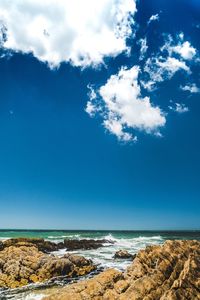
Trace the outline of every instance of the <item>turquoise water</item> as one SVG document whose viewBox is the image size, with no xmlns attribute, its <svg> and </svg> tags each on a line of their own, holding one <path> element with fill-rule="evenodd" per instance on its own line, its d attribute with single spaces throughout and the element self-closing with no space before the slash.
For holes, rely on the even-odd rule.
<svg viewBox="0 0 200 300">
<path fill-rule="evenodd" d="M 196 239 L 200 240 L 200 231 L 196 230 L 192 231 L 113 231 L 109 231 L 77 230 L 12 230 L 0 229 L 0 240 L 9 238 L 26 237 L 38 237 L 50 240 L 55 240 L 67 238 L 99 238 L 99 239 L 107 237 L 110 235 L 117 239 L 123 239 L 121 238 L 129 239 L 141 237 L 161 236 L 164 240 L 169 239 Z"/>
</svg>

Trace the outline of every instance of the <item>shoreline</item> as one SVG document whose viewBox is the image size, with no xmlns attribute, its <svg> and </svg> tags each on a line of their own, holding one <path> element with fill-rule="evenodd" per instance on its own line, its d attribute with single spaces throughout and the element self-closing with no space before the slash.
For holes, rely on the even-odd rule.
<svg viewBox="0 0 200 300">
<path fill-rule="evenodd" d="M 184 241 L 167 241 L 161 246 L 148 246 L 146 249 L 139 251 L 132 263 L 124 273 L 120 272 L 114 269 L 109 269 L 91 279 L 61 288 L 51 295 L 43 298 L 43 300 L 67 300 L 74 299 L 79 300 L 83 299 L 116 300 L 131 300 L 158 299 L 162 300 L 195 299 L 200 299 L 199 289 L 200 271 L 199 267 L 200 253 L 200 241 Z"/>
<path fill-rule="evenodd" d="M 128 242 L 128 249 L 133 251 L 131 255 L 137 253 L 136 257 L 137 259 L 138 254 L 152 247 L 162 247 L 163 244 L 168 243 L 167 241 L 158 236 L 144 237 L 146 236 L 125 240 L 127 239 L 122 238 L 118 240 L 109 235 L 112 239 L 110 241 L 103 239 L 99 240 L 90 238 L 84 239 L 80 238 L 72 239 L 70 238 L 66 239 L 66 244 L 64 248 L 61 242 L 57 243 L 42 238 L 36 239 L 32 238 L 10 239 L 3 241 L 4 246 L 2 249 L 2 242 L 0 242 L 0 268 L 2 269 L 2 259 L 1 255 L 4 251 L 3 259 L 8 259 L 11 252 L 9 266 L 11 270 L 16 269 L 17 257 L 16 255 L 21 248 L 25 254 L 27 251 L 29 258 L 31 249 L 31 256 L 41 256 L 47 263 L 42 270 L 42 273 L 40 268 L 36 269 L 35 274 L 42 274 L 42 279 L 38 281 L 38 277 L 31 276 L 34 278 L 35 285 L 31 286 L 30 282 L 24 281 L 24 278 L 21 285 L 29 283 L 25 288 L 21 288 L 17 290 L 13 289 L 2 292 L 3 299 L 10 299 L 9 296 L 14 295 L 12 299 L 31 299 L 31 300 L 36 298 L 30 298 L 31 294 L 37 294 L 37 299 L 41 299 L 43 291 L 46 295 L 49 289 L 56 289 L 60 291 L 65 288 L 63 285 L 67 287 L 69 283 L 73 285 L 73 281 L 83 281 L 88 282 L 89 278 L 95 278 L 100 270 L 102 275 L 103 273 L 110 269 L 114 269 L 121 274 L 125 274 L 131 263 L 130 259 L 114 259 L 115 251 L 123 248 Z M 77 263 L 68 271 L 68 275 L 58 278 L 59 274 L 55 272 L 55 264 L 59 265 L 60 271 L 62 274 L 63 266 L 69 266 L 69 254 L 72 260 L 79 258 L 80 261 L 80 252 L 81 254 L 82 267 L 87 266 L 87 268 L 81 270 L 80 265 L 76 266 Z M 171 240 L 172 244 L 181 242 L 189 245 L 194 241 L 190 240 L 181 241 Z M 104 255 L 100 265 L 95 264 L 97 257 L 102 255 Z M 44 275 L 48 273 L 49 265 L 53 275 Z M 132 249 L 138 243 L 139 247 L 137 251 Z M 24 264 L 20 265 L 20 270 L 24 270 Z M 67 245 L 71 247 L 70 252 L 67 248 Z M 23 260 L 27 261 L 26 254 L 25 255 Z M 117 268 L 118 264 L 124 267 Z M 16 271 L 12 271 L 14 277 Z M 24 294 L 28 298 L 22 298 Z M 109 261 L 107 261 L 108 254 L 109 252 Z M 72 268 L 74 271 L 75 278 L 73 275 Z M 52 256 L 54 262 L 52 266 Z M 199 246 L 200 242 L 196 241 Z M 1 275 L 0 277 L 0 284 L 1 282 Z M 31 265 L 33 262 L 31 259 Z M 28 275 L 30 278 L 31 274 Z"/>
</svg>

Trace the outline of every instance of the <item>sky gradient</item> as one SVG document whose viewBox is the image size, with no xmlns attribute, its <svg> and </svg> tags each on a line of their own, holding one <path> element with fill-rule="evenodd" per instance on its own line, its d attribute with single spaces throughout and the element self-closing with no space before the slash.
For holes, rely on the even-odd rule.
<svg viewBox="0 0 200 300">
<path fill-rule="evenodd" d="M 137 1 L 137 11 L 133 14 L 132 34 L 126 38 L 126 44 L 130 49 L 128 56 L 124 51 L 103 57 L 103 63 L 98 61 L 91 55 L 97 66 L 72 64 L 67 57 L 61 59 L 61 64 L 53 68 L 43 62 L 39 56 L 27 53 L 24 48 L 16 51 L 10 45 L 6 50 L 2 43 L 0 63 L 0 222 L 0 228 L 71 229 L 158 229 L 200 229 L 200 154 L 200 117 L 200 94 L 198 89 L 200 85 L 200 55 L 200 4 L 196 1 L 148 1 Z M 124 114 L 122 119 L 122 111 L 108 109 L 109 95 L 102 96 L 99 89 L 114 75 L 118 85 L 120 81 L 119 71 L 122 67 L 129 71 L 135 64 L 143 70 L 147 64 L 147 59 L 158 53 L 158 49 L 164 45 L 168 47 L 163 59 L 168 55 L 178 59 L 179 51 L 173 44 L 166 43 L 170 33 L 174 42 L 178 46 L 187 40 L 196 52 L 194 56 L 189 52 L 180 54 L 179 60 L 191 70 L 177 70 L 172 77 L 168 69 L 162 74 L 159 68 L 145 73 L 141 72 L 137 80 L 141 95 L 131 103 L 135 105 L 132 109 L 140 109 L 141 98 L 149 97 L 153 108 L 160 107 L 154 123 L 147 123 Z M 140 59 L 141 51 L 140 39 L 147 38 L 146 60 Z M 122 126 L 123 130 L 111 130 L 106 124 L 117 119 L 117 126 Z M 149 83 L 152 77 L 156 86 L 151 89 L 144 88 L 141 82 Z M 86 107 L 90 101 L 94 105 L 92 114 L 87 113 Z M 94 104 L 88 86 L 97 94 Z M 180 33 L 184 33 L 184 41 L 178 40 Z M 196 88 L 196 92 L 188 90 L 193 84 Z M 161 73 L 162 81 L 154 76 Z M 163 124 L 159 123 L 162 117 L 167 121 Z M 150 21 L 151 16 L 159 15 Z M 157 65 L 153 60 L 150 65 Z M 119 100 L 124 99 L 121 94 Z"/>
</svg>

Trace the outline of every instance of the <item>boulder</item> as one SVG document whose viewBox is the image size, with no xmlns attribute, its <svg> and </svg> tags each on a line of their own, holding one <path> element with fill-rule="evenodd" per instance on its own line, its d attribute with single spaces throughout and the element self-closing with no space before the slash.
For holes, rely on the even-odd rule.
<svg viewBox="0 0 200 300">
<path fill-rule="evenodd" d="M 139 252 L 134 260 L 124 273 L 118 271 L 113 269 L 109 269 L 90 279 L 73 284 L 60 288 L 53 294 L 43 298 L 46 300 L 80 300 L 84 299 L 91 300 L 164 300 L 177 300 L 181 299 L 196 300 L 200 300 L 200 241 L 166 241 L 163 245 L 149 246 Z"/>
<path fill-rule="evenodd" d="M 48 280 L 54 277 L 62 276 L 71 277 L 81 276 L 87 274 L 96 269 L 91 260 L 86 259 L 80 256 L 67 255 L 63 257 L 59 258 L 53 255 L 49 255 L 39 251 L 37 246 L 30 243 L 30 244 L 23 242 L 19 243 L 5 247 L 0 253 L 0 288 L 14 288 L 26 285 L 26 284 L 38 282 L 43 282 Z"/>
<path fill-rule="evenodd" d="M 135 255 L 130 254 L 127 250 L 120 250 L 116 252 L 114 256 L 115 259 L 133 259 L 137 256 L 134 254 Z"/>
</svg>

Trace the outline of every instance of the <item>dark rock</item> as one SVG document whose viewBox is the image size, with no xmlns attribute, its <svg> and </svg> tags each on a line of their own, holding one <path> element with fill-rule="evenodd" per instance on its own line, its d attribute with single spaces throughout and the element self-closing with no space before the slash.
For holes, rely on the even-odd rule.
<svg viewBox="0 0 200 300">
<path fill-rule="evenodd" d="M 114 243 L 112 242 L 104 239 L 98 240 L 91 240 L 83 239 L 79 240 L 75 239 L 65 239 L 64 242 L 56 243 L 49 241 L 47 241 L 41 238 L 12 238 L 14 239 L 9 239 L 0 244 L 0 250 L 11 246 L 19 247 L 23 245 L 24 246 L 33 246 L 37 247 L 38 250 L 43 252 L 45 253 L 49 253 L 53 251 L 56 251 L 60 249 L 67 248 L 68 251 L 78 250 L 81 249 L 83 250 L 96 249 L 103 246 L 105 242 L 106 243 Z"/>
<path fill-rule="evenodd" d="M 4 246 L 3 247 L 3 242 L 0 241 L 0 251 L 3 250 Z"/>
<path fill-rule="evenodd" d="M 120 250 L 116 252 L 114 256 L 115 259 L 133 259 L 137 256 L 135 255 L 130 254 L 127 250 L 126 250 Z"/>
<path fill-rule="evenodd" d="M 106 243 L 111 243 L 110 241 L 103 239 L 99 240 L 83 239 L 79 240 L 73 239 L 75 240 L 69 239 L 65 239 L 64 241 L 64 245 L 67 249 L 68 251 L 79 250 L 79 249 L 83 250 L 96 249 L 102 247 Z"/>
<path fill-rule="evenodd" d="M 64 248 L 64 244 L 62 243 L 57 244 L 53 242 L 44 240 L 45 239 L 39 238 L 12 238 L 14 239 L 9 239 L 3 242 L 3 249 L 7 247 L 14 246 L 16 247 L 24 245 L 25 246 L 33 246 L 37 247 L 38 250 L 44 252 L 44 253 L 48 253 L 54 251 Z"/>
</svg>

